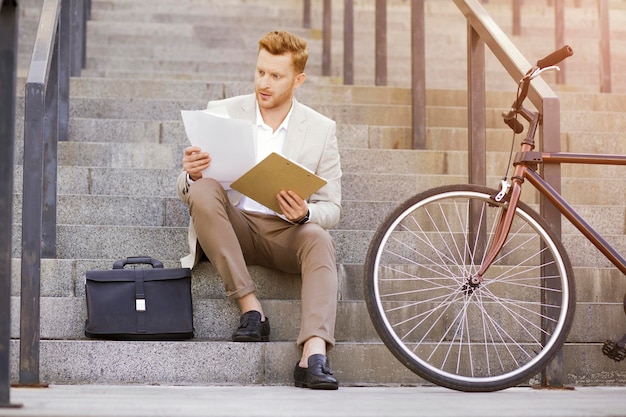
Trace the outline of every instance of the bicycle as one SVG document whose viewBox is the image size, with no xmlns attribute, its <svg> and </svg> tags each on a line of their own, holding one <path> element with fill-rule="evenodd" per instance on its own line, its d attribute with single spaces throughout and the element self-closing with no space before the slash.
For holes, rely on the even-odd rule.
<svg viewBox="0 0 626 417">
<path fill-rule="evenodd" d="M 461 391 L 496 391 L 527 382 L 544 368 L 562 348 L 572 324 L 576 306 L 573 270 L 564 246 L 543 217 L 520 199 L 523 182 L 528 181 L 592 242 L 622 273 L 626 273 L 626 262 L 537 172 L 538 165 L 553 163 L 574 163 L 626 165 L 626 155 L 551 153 L 534 151 L 535 135 L 542 116 L 524 107 L 531 80 L 547 71 L 558 70 L 557 64 L 574 52 L 567 45 L 537 62 L 519 82 L 517 96 L 509 112 L 503 114 L 504 121 L 514 132 L 513 138 L 525 129 L 518 116 L 528 121 L 527 133 L 512 163 L 513 175 L 508 177 L 511 162 L 498 189 L 468 184 L 441 186 L 415 195 L 402 203 L 385 218 L 374 234 L 365 261 L 365 299 L 372 322 L 384 344 L 401 363 L 418 375 L 434 384 Z M 619 342 L 605 342 L 603 352 L 615 360 L 623 360 L 626 335 Z"/>
</svg>

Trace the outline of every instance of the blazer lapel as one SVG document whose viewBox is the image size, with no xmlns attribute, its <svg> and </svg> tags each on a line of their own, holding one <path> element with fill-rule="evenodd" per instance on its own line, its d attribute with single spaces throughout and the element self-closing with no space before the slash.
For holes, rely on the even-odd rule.
<svg viewBox="0 0 626 417">
<path fill-rule="evenodd" d="M 256 124 L 256 101 L 254 93 L 246 96 L 242 97 L 242 100 L 237 103 L 229 109 L 229 114 L 231 118 L 252 120 L 251 121 Z"/>
<path fill-rule="evenodd" d="M 300 154 L 305 142 L 306 126 L 306 116 L 301 104 L 294 99 L 294 108 L 290 119 L 283 149 L 284 156 L 295 161 Z"/>
</svg>

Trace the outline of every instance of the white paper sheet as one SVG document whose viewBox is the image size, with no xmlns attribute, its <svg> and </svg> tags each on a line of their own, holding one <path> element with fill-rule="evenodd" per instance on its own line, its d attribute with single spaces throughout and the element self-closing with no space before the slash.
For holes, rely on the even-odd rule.
<svg viewBox="0 0 626 417">
<path fill-rule="evenodd" d="M 208 152 L 211 157 L 210 166 L 202 172 L 202 176 L 213 178 L 220 182 L 226 189 L 230 188 L 230 184 L 255 165 L 256 159 L 256 145 L 253 123 L 247 120 L 233 119 L 228 118 L 225 109 L 216 108 L 208 110 L 181 110 L 181 114 L 187 136 L 191 144 L 199 147 L 204 151 Z"/>
</svg>

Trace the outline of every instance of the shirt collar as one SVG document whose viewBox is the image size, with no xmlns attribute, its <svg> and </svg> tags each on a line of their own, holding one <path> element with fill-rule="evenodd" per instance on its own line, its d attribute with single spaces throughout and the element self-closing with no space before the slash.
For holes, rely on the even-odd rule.
<svg viewBox="0 0 626 417">
<path fill-rule="evenodd" d="M 295 103 L 295 99 L 292 99 L 292 105 L 288 113 L 276 131 L 281 131 L 279 130 L 284 129 L 286 130 L 292 114 Z M 260 107 L 259 109 L 258 101 L 255 101 L 256 113 L 256 125 L 259 126 L 267 126 L 269 127 L 264 121 L 260 112 Z"/>
</svg>

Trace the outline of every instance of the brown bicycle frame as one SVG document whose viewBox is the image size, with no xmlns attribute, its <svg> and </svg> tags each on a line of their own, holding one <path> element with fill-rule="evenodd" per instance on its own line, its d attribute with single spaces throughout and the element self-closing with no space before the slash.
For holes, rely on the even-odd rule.
<svg viewBox="0 0 626 417">
<path fill-rule="evenodd" d="M 582 217 L 575 210 L 559 193 L 538 174 L 535 168 L 536 164 L 560 164 L 564 163 L 579 164 L 626 165 L 626 155 L 572 153 L 552 152 L 532 152 L 533 144 L 523 143 L 521 151 L 516 154 L 514 172 L 506 206 L 505 215 L 501 217 L 493 239 L 486 256 L 475 278 L 476 284 L 482 281 L 482 277 L 494 260 L 502 248 L 510 230 L 514 215 L 521 195 L 522 183 L 527 180 L 544 196 L 609 260 L 623 273 L 626 274 L 626 260 Z"/>
</svg>

